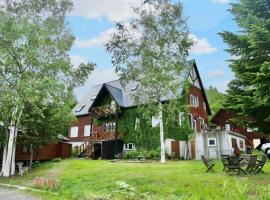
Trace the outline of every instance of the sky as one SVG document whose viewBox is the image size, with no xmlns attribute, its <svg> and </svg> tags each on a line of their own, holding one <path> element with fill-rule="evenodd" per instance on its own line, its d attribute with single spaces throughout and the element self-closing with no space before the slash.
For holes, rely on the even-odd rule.
<svg viewBox="0 0 270 200">
<path fill-rule="evenodd" d="M 73 0 L 74 8 L 72 12 L 68 15 L 67 20 L 72 32 L 77 39 L 70 52 L 71 62 L 75 67 L 82 62 L 92 62 L 97 64 L 97 68 L 89 77 L 84 85 L 74 90 L 77 100 L 81 100 L 86 95 L 93 85 L 114 80 L 118 78 L 111 63 L 111 57 L 105 50 L 104 45 L 108 40 L 113 32 L 115 21 L 127 21 L 134 16 L 132 8 L 138 6 L 142 0 Z M 184 15 L 188 18 L 187 22 L 189 26 L 191 37 L 195 44 L 191 49 L 189 59 L 195 59 L 205 88 L 212 86 L 217 87 L 219 91 L 225 93 L 229 82 L 234 78 L 234 74 L 229 67 L 229 63 L 230 55 L 225 51 L 226 45 L 217 33 L 228 30 L 233 32 L 237 32 L 237 26 L 233 20 L 232 14 L 228 10 L 231 4 L 234 0 L 172 0 L 175 2 L 182 2 L 184 7 Z"/>
</svg>

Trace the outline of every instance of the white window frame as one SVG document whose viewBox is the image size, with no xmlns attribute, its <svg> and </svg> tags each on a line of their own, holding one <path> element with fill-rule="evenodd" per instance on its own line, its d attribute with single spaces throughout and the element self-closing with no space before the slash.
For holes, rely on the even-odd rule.
<svg viewBox="0 0 270 200">
<path fill-rule="evenodd" d="M 238 141 L 238 145 L 241 150 L 243 150 L 245 147 L 245 142 L 243 140 L 239 139 Z M 241 147 L 240 142 L 243 142 L 243 147 Z"/>
<path fill-rule="evenodd" d="M 91 136 L 92 129 L 92 125 L 85 125 L 84 128 L 84 136 L 89 137 L 87 136 Z"/>
<path fill-rule="evenodd" d="M 71 127 L 70 132 L 70 138 L 73 138 L 78 137 L 78 126 L 73 126 L 75 127 Z"/>
<path fill-rule="evenodd" d="M 194 129 L 194 116 L 192 114 L 188 113 L 189 117 L 189 121 L 192 129 Z"/>
<path fill-rule="evenodd" d="M 128 144 L 124 144 L 124 150 L 129 151 L 136 149 L 135 148 L 134 144 L 132 143 L 126 143 Z M 130 146 L 131 144 L 131 148 L 129 148 Z"/>
<path fill-rule="evenodd" d="M 190 95 L 190 105 L 193 107 L 199 107 L 199 101 L 198 96 Z"/>
<path fill-rule="evenodd" d="M 217 146 L 216 139 L 217 138 L 208 138 L 208 146 L 211 147 Z M 212 140 L 215 141 L 215 144 L 210 144 L 211 139 Z"/>
<path fill-rule="evenodd" d="M 152 127 L 156 127 L 159 126 L 160 122 L 158 117 L 152 116 Z"/>
</svg>

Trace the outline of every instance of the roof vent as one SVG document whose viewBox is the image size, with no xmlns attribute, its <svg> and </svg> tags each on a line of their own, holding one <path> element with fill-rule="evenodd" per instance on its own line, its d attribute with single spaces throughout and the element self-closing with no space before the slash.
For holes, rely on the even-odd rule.
<svg viewBox="0 0 270 200">
<path fill-rule="evenodd" d="M 134 85 L 131 89 L 131 91 L 133 91 L 137 90 L 138 86 L 137 84 L 135 87 Z"/>
<path fill-rule="evenodd" d="M 79 105 L 75 111 L 76 112 L 80 112 L 85 106 L 86 105 L 81 105 L 80 107 Z"/>
<path fill-rule="evenodd" d="M 93 95 L 95 96 L 92 96 L 91 100 L 95 100 L 97 95 Z"/>
</svg>

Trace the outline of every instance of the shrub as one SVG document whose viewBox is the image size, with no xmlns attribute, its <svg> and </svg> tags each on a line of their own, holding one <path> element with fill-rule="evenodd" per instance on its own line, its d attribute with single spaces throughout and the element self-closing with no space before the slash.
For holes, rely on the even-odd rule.
<svg viewBox="0 0 270 200">
<path fill-rule="evenodd" d="M 123 158 L 126 159 L 133 159 L 135 157 L 140 155 L 140 152 L 136 150 L 134 150 L 126 152 Z"/>
<path fill-rule="evenodd" d="M 148 153 L 147 151 L 147 156 L 145 156 L 147 160 L 148 159 L 154 160 L 159 159 L 160 155 L 160 150 L 154 149 L 150 150 Z"/>
<path fill-rule="evenodd" d="M 73 149 L 72 147 L 72 156 L 73 158 L 77 157 L 76 150 L 75 146 Z"/>
<path fill-rule="evenodd" d="M 36 168 L 40 166 L 41 165 L 40 161 L 34 161 L 32 165 L 32 168 Z"/>
</svg>

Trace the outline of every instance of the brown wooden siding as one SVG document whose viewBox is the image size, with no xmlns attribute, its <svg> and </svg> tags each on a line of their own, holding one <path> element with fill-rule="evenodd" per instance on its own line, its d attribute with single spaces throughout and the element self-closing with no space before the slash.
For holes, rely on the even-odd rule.
<svg viewBox="0 0 270 200">
<path fill-rule="evenodd" d="M 60 142 L 56 144 L 50 144 L 37 149 L 34 149 L 34 153 L 33 160 L 40 160 L 38 161 L 46 160 L 50 160 L 56 158 L 60 158 L 64 159 L 66 158 L 70 158 L 72 154 L 72 145 L 70 144 Z M 29 160 L 30 158 L 30 156 L 29 147 L 28 150 L 25 154 L 23 151 L 23 146 L 21 145 L 17 145 L 16 148 L 16 161 L 22 161 Z M 2 152 L 0 152 L 1 156 L 0 160 L 1 158 L 2 160 Z"/>
<path fill-rule="evenodd" d="M 208 124 L 208 115 L 207 110 L 205 110 L 203 106 L 203 102 L 207 102 L 206 101 L 203 96 L 201 89 L 200 89 L 193 85 L 190 86 L 189 94 L 187 96 L 187 103 L 190 105 L 190 95 L 197 96 L 199 101 L 199 106 L 197 107 L 190 106 L 190 115 L 191 114 L 193 115 L 195 120 L 196 120 L 197 130 L 197 132 L 201 132 L 201 125 L 199 119 L 199 118 L 203 118 L 205 124 Z"/>
</svg>

